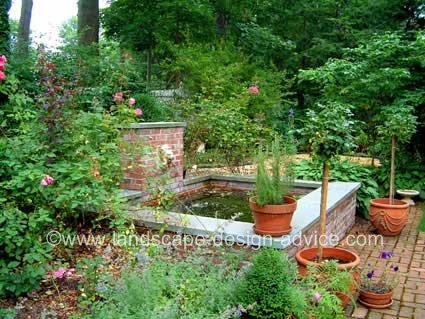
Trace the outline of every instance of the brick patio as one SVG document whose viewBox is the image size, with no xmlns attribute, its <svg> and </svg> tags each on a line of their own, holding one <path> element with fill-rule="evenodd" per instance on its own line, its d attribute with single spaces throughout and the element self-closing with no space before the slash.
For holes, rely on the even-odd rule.
<svg viewBox="0 0 425 319">
<path fill-rule="evenodd" d="M 390 308 L 379 310 L 370 310 L 358 303 L 356 308 L 351 311 L 351 318 L 385 319 L 396 318 L 409 318 L 420 319 L 425 318 L 425 232 L 418 233 L 417 229 L 421 216 L 422 206 L 411 207 L 408 225 L 404 229 L 399 237 L 383 237 L 383 245 L 365 246 L 353 246 L 348 248 L 358 253 L 361 259 L 361 265 L 369 265 L 378 271 L 384 269 L 387 262 L 398 265 L 400 274 L 400 282 L 393 295 L 394 303 Z M 364 234 L 366 235 L 374 234 L 372 225 L 359 218 L 349 234 L 355 235 Z M 392 251 L 394 255 L 389 261 L 380 259 L 380 251 Z M 347 247 L 347 238 L 342 241 L 341 246 Z"/>
</svg>

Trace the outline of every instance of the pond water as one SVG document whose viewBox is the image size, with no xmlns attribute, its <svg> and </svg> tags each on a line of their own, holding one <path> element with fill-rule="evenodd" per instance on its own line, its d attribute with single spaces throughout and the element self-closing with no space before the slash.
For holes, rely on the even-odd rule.
<svg viewBox="0 0 425 319">
<path fill-rule="evenodd" d="M 253 222 L 251 212 L 248 203 L 248 193 L 240 191 L 208 190 L 195 194 L 188 196 L 190 197 L 185 198 L 176 204 L 175 209 L 182 213 L 203 216 L 224 219 L 232 219 L 245 222 Z"/>
</svg>

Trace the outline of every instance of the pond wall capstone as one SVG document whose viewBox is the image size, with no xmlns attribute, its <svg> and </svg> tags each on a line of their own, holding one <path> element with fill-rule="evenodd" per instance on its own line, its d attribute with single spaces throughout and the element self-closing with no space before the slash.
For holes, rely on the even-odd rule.
<svg viewBox="0 0 425 319">
<path fill-rule="evenodd" d="M 149 178 L 156 177 L 164 177 L 165 182 L 171 191 L 181 192 L 183 188 L 184 149 L 183 140 L 184 130 L 187 124 L 183 122 L 153 122 L 151 123 L 142 123 L 132 124 L 128 127 L 123 127 L 123 137 L 124 141 L 130 144 L 127 148 L 133 150 L 130 152 L 125 152 L 122 159 L 124 170 L 124 177 L 121 186 L 122 189 L 138 191 L 145 191 L 153 185 L 149 185 Z"/>
</svg>

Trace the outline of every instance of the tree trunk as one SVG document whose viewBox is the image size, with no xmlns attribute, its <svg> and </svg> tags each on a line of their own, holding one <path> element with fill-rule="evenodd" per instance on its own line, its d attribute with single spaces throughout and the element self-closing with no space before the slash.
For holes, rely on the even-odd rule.
<svg viewBox="0 0 425 319">
<path fill-rule="evenodd" d="M 26 55 L 28 54 L 30 39 L 30 26 L 31 18 L 32 14 L 33 0 L 22 0 L 21 11 L 18 34 L 17 45 L 21 52 Z"/>
<path fill-rule="evenodd" d="M 147 55 L 147 71 L 146 75 L 147 85 L 149 89 L 150 87 L 151 78 L 152 70 L 152 48 L 149 48 L 146 53 Z"/>
<path fill-rule="evenodd" d="M 78 45 L 83 46 L 93 44 L 97 44 L 99 41 L 99 0 L 78 0 Z"/>
<path fill-rule="evenodd" d="M 327 205 L 328 189 L 329 179 L 329 164 L 326 162 L 324 162 L 323 165 L 322 185 L 321 192 L 320 215 L 320 225 L 318 245 L 318 252 L 317 256 L 318 258 L 318 262 L 321 262 L 323 255 L 323 248 L 320 242 L 325 238 L 326 234 Z"/>
<path fill-rule="evenodd" d="M 394 135 L 392 138 L 391 158 L 390 178 L 390 186 L 389 195 L 390 205 L 392 205 L 394 200 L 394 193 L 395 167 L 395 158 L 396 142 L 396 138 Z"/>
</svg>

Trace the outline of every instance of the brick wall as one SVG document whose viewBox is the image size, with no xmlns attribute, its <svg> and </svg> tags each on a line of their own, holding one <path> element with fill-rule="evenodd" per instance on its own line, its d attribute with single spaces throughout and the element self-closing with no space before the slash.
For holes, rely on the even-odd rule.
<svg viewBox="0 0 425 319">
<path fill-rule="evenodd" d="M 347 197 L 343 200 L 335 207 L 331 210 L 327 212 L 326 235 L 335 235 L 341 240 L 348 234 L 355 222 L 356 208 L 356 192 Z M 319 238 L 319 233 L 320 221 L 318 218 L 316 222 L 307 229 L 303 230 L 302 235 L 306 238 Z M 289 256 L 294 256 L 298 251 L 307 246 L 304 242 L 303 244 L 299 245 L 292 244 L 285 249 Z M 312 242 L 311 246 L 318 246 Z"/>
<path fill-rule="evenodd" d="M 177 122 L 159 122 L 157 123 L 142 123 L 134 124 L 129 128 L 125 128 L 123 134 L 123 138 L 125 142 L 122 161 L 124 169 L 124 177 L 120 188 L 141 191 L 148 191 L 149 184 L 148 179 L 155 176 L 155 180 L 163 179 L 170 189 L 179 192 L 183 189 L 183 171 L 184 165 L 183 158 L 184 154 L 183 145 L 183 138 L 185 123 Z"/>
</svg>

